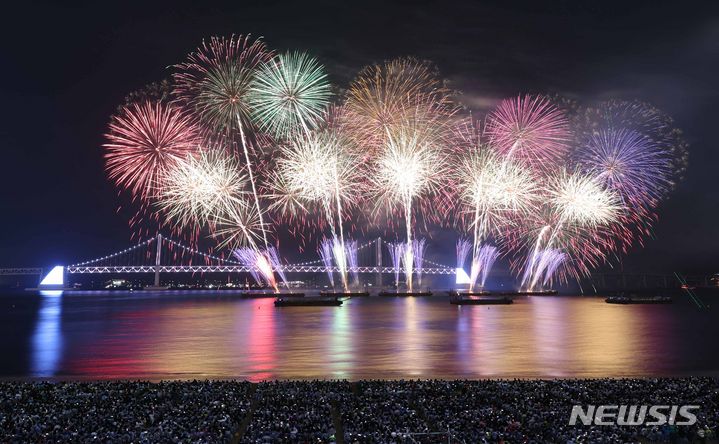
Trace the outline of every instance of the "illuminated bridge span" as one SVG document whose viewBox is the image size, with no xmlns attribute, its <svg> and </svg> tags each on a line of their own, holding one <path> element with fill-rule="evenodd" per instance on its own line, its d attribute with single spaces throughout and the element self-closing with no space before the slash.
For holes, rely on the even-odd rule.
<svg viewBox="0 0 719 444">
<path fill-rule="evenodd" d="M 155 273 L 155 282 L 159 282 L 159 273 L 240 273 L 254 271 L 249 267 L 232 259 L 220 257 L 202 252 L 174 240 L 159 235 L 134 246 L 111 254 L 65 267 L 64 272 L 71 274 L 108 274 Z M 382 247 L 384 243 L 380 237 L 358 247 L 358 262 L 373 262 L 374 263 L 347 268 L 351 272 L 374 274 L 393 274 L 405 271 L 383 263 Z M 307 262 L 283 265 L 272 270 L 276 272 L 293 273 L 314 273 L 339 272 L 339 268 L 334 266 L 326 266 L 321 259 Z M 436 263 L 425 259 L 425 262 L 431 267 L 422 267 L 421 274 L 449 275 L 456 274 L 455 268 Z"/>
<path fill-rule="evenodd" d="M 202 252 L 171 239 L 159 235 L 133 246 L 105 256 L 67 266 L 58 266 L 49 271 L 34 267 L 0 268 L 0 278 L 27 275 L 45 276 L 39 287 L 62 286 L 64 274 L 83 275 L 124 274 L 149 274 L 154 273 L 155 285 L 159 284 L 159 273 L 244 273 L 256 271 L 237 261 Z M 676 288 L 680 281 L 686 287 L 699 287 L 718 286 L 716 276 L 683 276 L 679 282 L 675 275 L 638 273 L 595 273 L 582 280 L 582 285 L 595 291 L 602 289 Z M 378 238 L 357 247 L 357 266 L 347 268 L 349 272 L 376 275 L 378 285 L 382 284 L 381 275 L 403 273 L 405 269 L 399 269 L 391 266 L 388 255 L 383 255 L 383 244 L 390 245 Z M 276 272 L 293 273 L 316 273 L 339 272 L 338 267 L 326 266 L 321 259 L 301 263 L 285 264 L 272 270 Z M 421 273 L 429 275 L 458 275 L 458 269 L 437 263 L 425 258 Z M 504 278 L 511 278 L 510 272 L 494 272 L 495 276 L 499 274 Z M 459 277 L 466 277 L 466 273 L 460 269 Z"/>
<path fill-rule="evenodd" d="M 159 266 L 159 272 L 182 273 L 228 273 L 251 272 L 250 268 L 245 266 L 219 265 L 189 265 L 187 266 Z M 91 267 L 84 266 L 80 267 L 71 266 L 66 268 L 67 273 L 76 274 L 131 273 L 151 273 L 157 271 L 158 267 L 152 266 L 113 266 Z M 339 267 L 311 266 L 304 266 L 288 265 L 272 270 L 288 273 L 308 273 L 339 272 Z M 396 272 L 403 272 L 405 269 L 397 269 L 393 267 L 347 267 L 348 272 L 393 274 Z M 445 268 L 422 268 L 422 274 L 443 274 L 448 275 L 457 273 L 455 269 Z"/>
</svg>

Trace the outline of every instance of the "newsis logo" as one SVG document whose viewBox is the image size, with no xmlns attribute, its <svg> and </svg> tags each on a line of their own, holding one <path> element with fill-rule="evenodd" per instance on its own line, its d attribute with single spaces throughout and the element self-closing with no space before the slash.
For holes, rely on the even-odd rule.
<svg viewBox="0 0 719 444">
<path fill-rule="evenodd" d="M 640 425 L 647 426 L 655 426 L 667 424 L 681 426 L 687 426 L 695 424 L 697 420 L 696 415 L 692 412 L 697 410 L 701 407 L 697 405 L 618 405 L 591 405 L 583 406 L 574 404 L 569 421 L 569 425 L 576 425 L 578 420 L 585 426 L 594 424 L 600 426 L 619 425 L 636 426 Z"/>
</svg>

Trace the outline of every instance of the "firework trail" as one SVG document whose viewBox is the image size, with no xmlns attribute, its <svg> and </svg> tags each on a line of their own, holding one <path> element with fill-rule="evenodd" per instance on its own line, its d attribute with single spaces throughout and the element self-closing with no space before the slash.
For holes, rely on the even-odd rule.
<svg viewBox="0 0 719 444">
<path fill-rule="evenodd" d="M 331 285 L 334 289 L 334 278 L 332 270 L 333 268 L 333 258 L 334 254 L 333 247 L 333 240 L 328 239 L 324 239 L 321 243 L 318 252 L 327 271 L 328 277 Z"/>
<path fill-rule="evenodd" d="M 250 141 L 252 122 L 248 97 L 252 83 L 260 66 L 271 60 L 272 55 L 261 40 L 250 40 L 249 36 L 233 36 L 229 38 L 219 37 L 212 37 L 209 43 L 204 41 L 196 51 L 188 55 L 187 61 L 175 66 L 179 71 L 173 75 L 175 82 L 175 93 L 179 101 L 197 114 L 210 128 L 231 134 L 239 133 L 248 175 L 252 190 L 257 213 L 260 218 L 264 248 L 268 246 L 267 236 L 250 157 Z"/>
<path fill-rule="evenodd" d="M 497 147 L 500 154 L 536 169 L 545 170 L 552 169 L 559 165 L 568 153 L 570 146 L 571 134 L 568 120 L 564 112 L 550 102 L 546 97 L 526 95 L 502 101 L 498 107 L 488 116 L 486 129 L 486 133 L 492 145 Z"/>
<path fill-rule="evenodd" d="M 322 118 L 331 96 L 330 86 L 323 68 L 316 59 L 304 53 L 296 52 L 292 53 L 288 52 L 277 56 L 260 67 L 250 86 L 250 101 L 253 117 L 261 129 L 269 132 L 279 139 L 289 139 L 301 129 L 307 136 Z"/>
<path fill-rule="evenodd" d="M 370 179 L 371 195 L 375 202 L 375 213 L 381 208 L 391 213 L 396 210 L 402 214 L 405 226 L 407 248 L 403 255 L 408 289 L 412 290 L 412 277 L 413 255 L 412 249 L 413 221 L 416 200 L 429 199 L 438 194 L 445 185 L 448 174 L 448 161 L 444 147 L 420 128 L 405 126 L 397 129 L 390 134 L 385 145 L 374 161 Z"/>
<path fill-rule="evenodd" d="M 327 130 L 293 138 L 288 144 L 282 146 L 270 187 L 272 191 L 269 197 L 274 201 L 270 208 L 296 213 L 300 209 L 305 211 L 313 205 L 318 205 L 331 231 L 332 237 L 338 244 L 333 250 L 344 288 L 348 291 L 343 222 L 344 215 L 343 208 L 357 196 L 361 189 L 360 181 L 359 158 L 352 152 L 350 142 L 337 133 Z"/>
<path fill-rule="evenodd" d="M 103 146 L 105 150 L 106 169 L 108 176 L 118 187 L 130 191 L 133 196 L 148 200 L 162 185 L 161 181 L 165 173 L 179 161 L 192 154 L 197 150 L 199 139 L 198 129 L 191 117 L 175 106 L 160 102 L 146 102 L 135 103 L 122 107 L 118 115 L 112 117 L 108 132 L 105 136 L 107 141 Z"/>
</svg>

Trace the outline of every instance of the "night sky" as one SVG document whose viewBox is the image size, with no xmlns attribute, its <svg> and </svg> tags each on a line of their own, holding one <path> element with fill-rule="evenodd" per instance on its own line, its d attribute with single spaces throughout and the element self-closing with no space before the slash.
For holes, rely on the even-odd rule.
<svg viewBox="0 0 719 444">
<path fill-rule="evenodd" d="M 168 66 L 179 62 L 207 36 L 251 33 L 262 37 L 275 50 L 296 49 L 311 51 L 326 65 L 333 82 L 344 87 L 363 65 L 407 54 L 434 61 L 453 87 L 462 91 L 464 104 L 481 112 L 501 98 L 527 92 L 558 93 L 582 99 L 622 98 L 647 100 L 674 117 L 691 146 L 687 177 L 661 206 L 653 240 L 648 238 L 644 249 L 637 247 L 619 264 L 626 269 L 656 272 L 719 272 L 719 196 L 719 155 L 715 136 L 719 127 L 719 8 L 702 3 L 641 1 L 620 3 L 563 1 L 550 8 L 536 1 L 524 6 L 507 6 L 505 2 L 403 2 L 390 5 L 383 2 L 292 2 L 256 1 L 190 5 L 178 0 L 164 4 L 95 1 L 69 8 L 52 2 L 16 2 L 10 7 L 4 4 L 0 60 L 0 115 L 0 266 L 46 266 L 56 263 L 72 263 L 130 246 L 130 233 L 125 215 L 117 215 L 118 196 L 104 176 L 101 143 L 110 116 L 127 93 L 169 76 Z M 454 247 L 447 246 L 447 261 L 453 262 Z"/>
</svg>

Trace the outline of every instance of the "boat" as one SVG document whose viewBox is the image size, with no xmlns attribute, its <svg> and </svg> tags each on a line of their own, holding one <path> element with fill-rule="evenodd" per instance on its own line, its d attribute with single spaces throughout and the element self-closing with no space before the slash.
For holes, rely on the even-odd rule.
<svg viewBox="0 0 719 444">
<path fill-rule="evenodd" d="M 303 298 L 306 295 L 303 293 L 284 293 L 262 292 L 247 292 L 240 295 L 244 298 L 270 298 L 289 297 Z"/>
<path fill-rule="evenodd" d="M 672 304 L 674 300 L 670 297 L 661 296 L 649 297 L 635 297 L 616 296 L 604 299 L 606 303 L 615 304 Z"/>
<path fill-rule="evenodd" d="M 433 293 L 429 291 L 381 291 L 377 294 L 380 296 L 391 297 L 411 297 L 428 296 L 432 296 Z"/>
<path fill-rule="evenodd" d="M 321 296 L 342 297 L 364 297 L 369 296 L 369 291 L 358 291 L 352 292 L 354 291 L 343 292 L 321 291 L 320 294 Z"/>
<path fill-rule="evenodd" d="M 513 299 L 506 297 L 478 297 L 454 297 L 450 299 L 450 304 L 457 305 L 506 305 L 513 304 Z"/>
<path fill-rule="evenodd" d="M 557 295 L 558 291 L 555 289 L 549 289 L 547 290 L 524 291 L 506 292 L 502 292 L 496 294 L 506 296 L 550 296 Z"/>
<path fill-rule="evenodd" d="M 306 306 L 342 306 L 343 301 L 335 297 L 311 297 L 305 298 L 283 297 L 279 297 L 273 302 L 276 307 Z"/>
<path fill-rule="evenodd" d="M 457 297 L 480 296 L 486 296 L 492 294 L 491 292 L 486 290 L 470 291 L 463 291 L 451 290 L 447 293 L 449 293 L 450 297 Z"/>
</svg>

